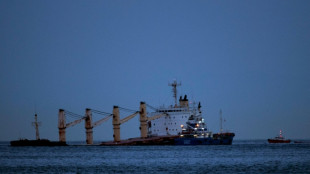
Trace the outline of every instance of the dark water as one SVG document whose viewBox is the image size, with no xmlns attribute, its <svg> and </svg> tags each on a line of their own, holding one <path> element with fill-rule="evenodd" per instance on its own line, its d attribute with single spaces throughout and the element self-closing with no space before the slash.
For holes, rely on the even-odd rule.
<svg viewBox="0 0 310 174">
<path fill-rule="evenodd" d="M 91 146 L 46 147 L 11 147 L 4 143 L 0 144 L 0 173 L 310 173 L 310 144 L 306 143 L 300 144 L 269 144 L 264 141 L 234 141 L 234 144 L 230 146 L 135 146 L 113 147 Z"/>
</svg>

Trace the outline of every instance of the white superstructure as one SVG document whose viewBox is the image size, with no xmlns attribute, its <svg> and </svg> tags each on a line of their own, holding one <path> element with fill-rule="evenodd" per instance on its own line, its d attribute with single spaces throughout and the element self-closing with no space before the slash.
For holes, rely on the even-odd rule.
<svg viewBox="0 0 310 174">
<path fill-rule="evenodd" d="M 152 136 L 178 135 L 182 133 L 182 128 L 189 120 L 189 118 L 191 118 L 190 120 L 201 121 L 201 122 L 205 121 L 202 118 L 200 108 L 200 102 L 198 108 L 197 108 L 193 102 L 193 106 L 189 106 L 188 100 L 186 94 L 183 99 L 182 95 L 179 99 L 179 103 L 175 103 L 174 107 L 172 105 L 168 107 L 162 107 L 158 108 L 155 112 L 148 113 L 148 117 L 150 117 L 161 114 L 165 113 L 166 115 L 154 120 L 148 122 L 148 136 Z M 176 81 L 172 84 L 168 84 L 173 87 L 173 91 L 175 100 L 176 102 L 177 92 L 176 87 L 182 84 L 177 84 Z"/>
</svg>

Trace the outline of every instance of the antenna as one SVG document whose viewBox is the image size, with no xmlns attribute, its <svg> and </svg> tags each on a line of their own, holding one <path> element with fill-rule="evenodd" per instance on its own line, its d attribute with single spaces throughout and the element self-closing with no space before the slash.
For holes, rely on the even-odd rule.
<svg viewBox="0 0 310 174">
<path fill-rule="evenodd" d="M 35 99 L 35 115 L 37 112 L 37 104 Z"/>
<path fill-rule="evenodd" d="M 173 92 L 173 96 L 175 100 L 175 106 L 177 106 L 177 86 L 181 86 L 181 83 L 177 83 L 177 82 L 175 79 L 173 83 L 169 83 L 168 85 L 173 87 L 172 92 Z"/>
<path fill-rule="evenodd" d="M 221 108 L 219 112 L 220 116 L 220 133 L 224 132 L 223 131 L 222 123 L 223 121 L 222 116 L 222 112 Z"/>
<path fill-rule="evenodd" d="M 37 119 L 37 115 L 35 112 L 35 122 L 32 122 L 32 124 L 35 128 L 36 130 L 36 140 L 39 140 L 40 139 L 39 134 L 39 129 L 38 128 L 41 124 L 41 122 L 38 122 Z"/>
</svg>

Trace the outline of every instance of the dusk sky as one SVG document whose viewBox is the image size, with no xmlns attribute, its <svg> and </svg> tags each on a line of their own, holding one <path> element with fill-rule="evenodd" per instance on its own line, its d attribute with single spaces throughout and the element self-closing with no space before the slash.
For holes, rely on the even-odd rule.
<svg viewBox="0 0 310 174">
<path fill-rule="evenodd" d="M 58 110 L 61 108 L 81 115 L 85 115 L 85 108 L 91 108 L 111 113 L 114 105 L 137 110 L 141 100 L 153 106 L 170 105 L 174 102 L 168 82 L 179 81 L 183 84 L 178 90 L 180 96 L 187 94 L 190 101 L 201 102 L 203 115 L 209 129 L 215 132 L 219 131 L 219 110 L 222 109 L 225 120 L 224 129 L 235 132 L 235 139 L 265 139 L 276 136 L 281 128 L 286 138 L 297 139 L 310 139 L 310 1 L 279 0 L 197 1 L 168 0 L 144 1 L 116 1 L 100 0 L 82 1 L 0 0 L 0 141 L 7 141 L 22 138 L 35 139 L 35 130 L 31 125 L 36 111 L 42 124 L 39 128 L 40 137 L 58 141 Z M 93 129 L 95 141 L 113 140 L 112 119 Z M 139 121 L 137 117 L 121 125 L 121 139 L 139 136 Z M 84 121 L 78 125 L 67 129 L 67 141 L 78 140 L 85 141 Z M 94 120 L 99 120 L 103 116 L 93 114 Z M 121 112 L 122 118 L 129 114 Z"/>
</svg>

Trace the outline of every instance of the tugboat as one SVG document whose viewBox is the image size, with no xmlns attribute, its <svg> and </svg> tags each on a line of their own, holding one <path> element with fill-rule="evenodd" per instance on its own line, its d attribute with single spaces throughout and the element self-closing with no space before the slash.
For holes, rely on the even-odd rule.
<svg viewBox="0 0 310 174">
<path fill-rule="evenodd" d="M 269 144 L 270 143 L 289 143 L 292 141 L 289 139 L 284 139 L 286 138 L 282 136 L 282 130 L 280 130 L 279 136 L 274 137 L 276 138 L 268 139 Z"/>
<path fill-rule="evenodd" d="M 11 141 L 10 144 L 12 146 L 66 146 L 67 144 L 63 142 L 54 142 L 47 139 L 40 139 L 39 135 L 39 131 L 38 127 L 39 127 L 41 123 L 37 121 L 37 114 L 35 114 L 35 122 L 32 123 L 36 130 L 36 140 L 33 140 L 23 139 Z"/>
<path fill-rule="evenodd" d="M 231 145 L 235 134 L 230 132 L 223 132 L 222 127 L 222 116 L 221 119 L 221 129 L 220 133 L 212 134 L 212 132 L 208 131 L 208 130 L 204 122 L 204 120 L 201 116 L 201 112 L 200 109 L 201 107 L 199 102 L 198 108 L 199 114 L 197 115 L 191 115 L 187 122 L 186 121 L 186 126 L 182 125 L 181 124 L 182 132 L 180 135 L 180 137 L 175 139 L 175 144 L 178 145 Z M 220 113 L 221 115 L 221 110 Z"/>
</svg>

